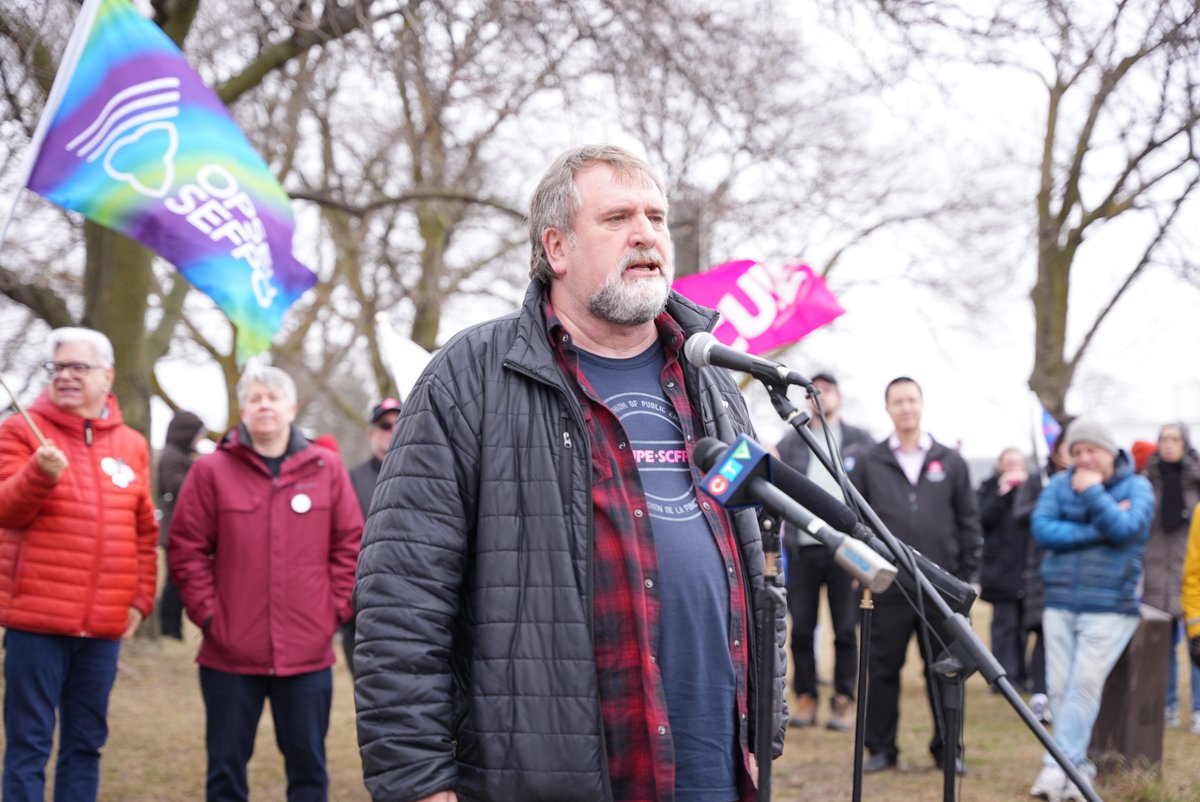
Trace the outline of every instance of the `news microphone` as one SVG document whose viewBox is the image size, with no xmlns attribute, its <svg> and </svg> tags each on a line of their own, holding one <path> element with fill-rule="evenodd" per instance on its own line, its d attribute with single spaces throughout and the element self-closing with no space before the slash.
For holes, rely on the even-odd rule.
<svg viewBox="0 0 1200 802">
<path fill-rule="evenodd" d="M 861 523 L 852 509 L 786 463 L 765 453 L 765 460 L 769 461 L 771 483 L 783 493 L 825 521 L 837 532 L 849 534 L 891 563 L 896 563 L 896 558 L 891 548 L 868 527 Z M 967 614 L 978 595 L 970 584 L 961 580 L 914 549 L 910 549 L 918 569 L 934 587 L 953 612 Z M 718 460 L 728 447 L 719 440 L 707 437 L 697 442 L 693 454 L 697 464 L 706 469 Z M 906 572 L 899 575 L 897 582 L 912 598 L 916 592 L 917 580 Z"/>
<path fill-rule="evenodd" d="M 703 481 L 703 489 L 723 507 L 732 508 L 760 505 L 810 534 L 833 552 L 835 562 L 875 593 L 881 593 L 890 587 L 897 574 L 897 568 L 865 544 L 837 531 L 772 484 L 770 473 L 772 462 L 770 456 L 757 443 L 743 435 L 729 447 L 715 438 L 702 438 L 694 447 L 693 458 L 707 473 Z"/>
<path fill-rule="evenodd" d="M 696 367 L 716 366 L 747 373 L 761 380 L 778 383 L 808 387 L 811 383 L 806 377 L 777 362 L 753 355 L 725 345 L 709 332 L 700 332 L 689 337 L 684 344 L 684 354 L 688 361 Z"/>
</svg>

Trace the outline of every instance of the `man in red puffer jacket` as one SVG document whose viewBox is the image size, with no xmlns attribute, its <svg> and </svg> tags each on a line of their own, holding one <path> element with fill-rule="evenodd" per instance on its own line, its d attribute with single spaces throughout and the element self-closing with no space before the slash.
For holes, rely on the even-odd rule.
<svg viewBox="0 0 1200 802">
<path fill-rule="evenodd" d="M 28 411 L 45 440 L 44 444 L 21 416 L 13 414 L 0 425 L 0 623 L 5 629 L 4 767 L 2 784 L 4 800 L 43 800 L 45 766 L 51 751 L 56 714 L 62 719 L 55 795 L 72 801 L 97 799 L 100 751 L 107 738 L 107 704 L 116 673 L 121 638 L 129 638 L 151 610 L 155 596 L 157 527 L 151 498 L 148 445 L 142 435 L 125 425 L 111 388 L 114 376 L 113 346 L 99 331 L 65 327 L 50 334 L 49 385 Z"/>
</svg>

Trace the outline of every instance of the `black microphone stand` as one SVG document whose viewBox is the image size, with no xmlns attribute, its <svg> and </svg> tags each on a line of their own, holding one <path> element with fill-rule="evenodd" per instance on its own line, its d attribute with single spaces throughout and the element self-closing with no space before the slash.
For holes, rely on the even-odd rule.
<svg viewBox="0 0 1200 802">
<path fill-rule="evenodd" d="M 860 624 L 859 669 L 857 675 L 857 700 L 854 746 L 852 802 L 862 802 L 863 761 L 865 744 L 865 718 L 868 694 L 866 666 L 870 656 L 870 637 L 873 606 L 872 592 L 867 588 L 863 588 L 860 603 Z"/>
<path fill-rule="evenodd" d="M 766 389 L 776 411 L 785 422 L 791 425 L 823 466 L 835 477 L 861 514 L 889 548 L 895 557 L 898 569 L 910 575 L 917 587 L 916 599 L 906 597 L 926 625 L 937 632 L 949 654 L 934 664 L 943 674 L 943 689 L 949 694 L 957 692 L 957 697 L 943 697 L 944 707 L 951 711 L 950 717 L 956 728 L 952 732 L 943 728 L 943 802 L 953 802 L 957 747 L 957 723 L 962 715 L 961 697 L 965 679 L 978 670 L 987 682 L 1001 694 L 1089 802 L 1102 802 L 1099 796 L 1032 713 L 1013 687 L 1003 668 L 971 628 L 969 620 L 961 613 L 953 611 L 927 577 L 917 568 L 912 550 L 894 536 L 845 475 L 841 465 L 834 462 L 821 446 L 807 426 L 810 416 L 797 409 L 786 397 L 787 383 L 757 376 Z M 856 745 L 855 783 L 861 782 L 861 755 Z M 862 728 L 864 700 L 861 696 L 857 725 Z M 860 659 L 859 674 L 860 687 L 864 681 L 865 660 Z M 810 384 L 807 389 L 811 397 L 816 392 Z M 933 609 L 927 613 L 924 604 L 930 604 Z"/>
</svg>

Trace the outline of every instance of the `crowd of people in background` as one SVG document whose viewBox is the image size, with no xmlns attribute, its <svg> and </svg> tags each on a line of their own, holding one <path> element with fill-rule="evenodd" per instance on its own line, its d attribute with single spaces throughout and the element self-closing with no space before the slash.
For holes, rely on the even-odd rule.
<svg viewBox="0 0 1200 802">
<path fill-rule="evenodd" d="M 840 423 L 841 391 L 829 373 L 813 383 L 834 415 L 810 418 L 819 443 L 830 441 L 854 484 L 895 535 L 962 579 L 978 584 L 981 598 L 991 604 L 990 648 L 1012 684 L 1026 693 L 1034 716 L 1053 728 L 1055 740 L 1089 785 L 1097 772 L 1088 754 L 1105 681 L 1138 627 L 1143 603 L 1171 616 L 1171 650 L 1161 657 L 1166 689 L 1162 715 L 1166 728 L 1185 726 L 1200 736 L 1200 661 L 1190 665 L 1192 713 L 1180 715 L 1179 640 L 1188 637 L 1190 654 L 1200 653 L 1200 576 L 1190 578 L 1200 567 L 1200 523 L 1193 526 L 1200 495 L 1200 459 L 1183 424 L 1163 425 L 1156 442 L 1123 449 L 1100 419 L 1066 419 L 1044 465 L 1033 465 L 1019 448 L 1006 448 L 974 493 L 966 492 L 966 469 L 955 451 L 939 445 L 922 427 L 920 387 L 904 376 L 888 385 L 884 403 L 895 429 L 887 438 L 863 449 L 858 431 Z M 854 619 L 847 625 L 844 610 L 854 608 L 858 593 L 838 590 L 848 577 L 835 565 L 817 574 L 822 559 L 802 552 L 800 534 L 785 530 L 797 698 L 790 726 L 806 728 L 817 723 L 813 625 L 817 618 L 819 585 L 826 585 L 834 639 L 834 704 L 827 727 L 836 731 L 845 714 L 838 704 L 847 685 L 847 644 L 854 644 Z M 910 607 L 890 604 L 888 592 L 875 598 L 868 685 L 866 773 L 896 767 L 897 678 L 912 634 L 920 628 Z M 1083 792 L 1048 753 L 1029 793 L 1052 801 L 1084 799 Z M 779 457 L 840 495 L 840 487 L 814 467 L 810 448 L 789 432 L 778 445 Z M 942 731 L 936 698 L 940 678 L 930 670 L 929 639 L 918 638 L 935 725 L 929 751 L 940 761 L 948 734 Z M 955 770 L 965 774 L 966 764 L 960 757 Z"/>
<path fill-rule="evenodd" d="M 47 387 L 27 412 L 0 423 L 0 626 L 4 626 L 4 800 L 42 800 L 54 730 L 60 729 L 55 798 L 94 801 L 121 639 L 131 637 L 155 604 L 158 553 L 163 548 L 169 575 L 158 602 L 162 635 L 182 639 L 185 615 L 199 630 L 199 692 L 205 704 L 208 800 L 244 800 L 258 722 L 269 699 L 291 801 L 320 802 L 329 796 L 325 755 L 337 634 L 354 681 L 365 782 L 374 797 L 452 802 L 456 788 L 473 798 L 753 800 L 759 757 L 779 756 L 785 731 L 819 724 L 818 609 L 824 587 L 833 629 L 833 677 L 825 728 L 837 734 L 854 728 L 860 590 L 823 547 L 793 526 L 783 530 L 793 673 L 791 716 L 784 709 L 783 612 L 775 623 L 778 698 L 766 743 L 756 743 L 755 591 L 770 579 L 755 510 L 724 511 L 700 491 L 690 449 L 700 438 L 754 435 L 748 409 L 729 374 L 685 361 L 683 340 L 714 325 L 713 314 L 670 292 L 672 253 L 662 183 L 644 162 L 619 148 L 591 147 L 565 153 L 541 179 L 531 207 L 531 286 L 519 313 L 466 330 L 443 348 L 407 399 L 383 398 L 367 415 L 368 460 L 347 470 L 335 444 L 300 431 L 295 382 L 278 367 L 250 365 L 236 387 L 240 423 L 203 457 L 198 446 L 209 435 L 198 415 L 180 410 L 169 425 L 152 494 L 150 453 L 145 438 L 124 424 L 112 388 L 117 363 L 107 338 L 88 329 L 56 329 L 50 337 Z M 937 441 L 923 423 L 924 394 L 916 379 L 900 375 L 882 390 L 893 430 L 881 440 L 842 420 L 842 388 L 828 372 L 813 377 L 811 426 L 839 480 L 793 431 L 778 443 L 778 455 L 832 495 L 849 499 L 851 484 L 893 533 L 991 604 L 991 651 L 1075 768 L 1076 782 L 1048 753 L 1029 793 L 1053 802 L 1080 799 L 1097 772 L 1087 754 L 1106 678 L 1138 627 L 1143 603 L 1172 618 L 1163 721 L 1200 735 L 1200 461 L 1182 424 L 1165 425 L 1139 465 L 1097 417 L 1070 419 L 1043 466 L 1009 447 L 977 489 L 958 450 Z M 897 768 L 901 669 L 916 636 L 933 720 L 929 754 L 949 772 L 968 772 L 962 745 L 962 683 L 932 669 L 941 652 L 897 587 L 874 596 L 865 723 L 866 773 Z M 1191 657 L 1191 716 L 1180 712 L 1178 642 L 1186 637 Z"/>
</svg>

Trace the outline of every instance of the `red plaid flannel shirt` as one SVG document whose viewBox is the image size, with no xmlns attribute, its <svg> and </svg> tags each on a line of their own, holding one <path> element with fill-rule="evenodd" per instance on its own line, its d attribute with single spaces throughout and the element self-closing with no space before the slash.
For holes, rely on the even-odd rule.
<svg viewBox="0 0 1200 802">
<path fill-rule="evenodd" d="M 655 660 L 659 636 L 659 606 L 654 587 L 658 579 L 657 558 L 648 506 L 628 437 L 618 419 L 599 398 L 579 368 L 571 337 L 544 299 L 547 331 L 560 369 L 578 395 L 592 449 L 594 537 L 592 570 L 594 579 L 593 634 L 609 772 L 614 798 L 620 802 L 667 802 L 674 797 L 674 751 L 661 676 Z M 745 767 L 749 758 L 748 705 L 748 612 L 740 552 L 726 514 L 702 492 L 697 493 L 703 516 L 715 538 L 729 575 L 729 646 L 736 675 L 740 749 Z M 661 387 L 678 415 L 689 453 L 703 432 L 687 398 L 680 360 L 683 332 L 665 312 L 655 322 L 664 345 L 666 358 Z M 738 779 L 742 802 L 753 802 L 756 794 L 745 770 Z M 695 482 L 700 487 L 700 473 L 693 467 Z"/>
</svg>

